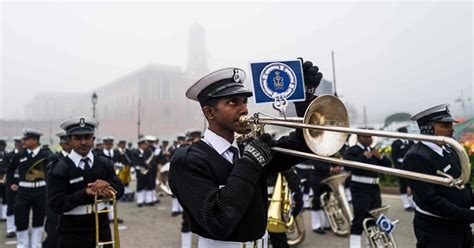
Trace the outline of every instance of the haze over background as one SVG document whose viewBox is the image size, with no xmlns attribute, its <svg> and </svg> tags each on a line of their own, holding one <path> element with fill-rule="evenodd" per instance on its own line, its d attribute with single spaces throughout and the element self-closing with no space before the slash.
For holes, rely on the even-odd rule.
<svg viewBox="0 0 474 248">
<path fill-rule="evenodd" d="M 287 2 L 237 3 L 179 2 L 175 3 L 155 2 L 56 2 L 23 2 L 3 1 L 1 5 L 1 50 L 0 119 L 25 119 L 24 105 L 40 92 L 88 92 L 149 64 L 171 65 L 178 66 L 184 71 L 187 65 L 187 45 L 190 26 L 197 23 L 204 27 L 206 34 L 208 61 L 211 70 L 232 66 L 241 67 L 249 73 L 249 61 L 293 59 L 302 56 L 318 65 L 325 78 L 332 81 L 331 49 L 335 51 L 337 92 L 361 113 L 365 105 L 369 121 L 382 121 L 389 114 L 396 112 L 408 112 L 412 114 L 441 103 L 450 103 L 454 116 L 463 116 L 461 104 L 455 101 L 463 91 L 466 115 L 474 115 L 473 82 L 473 5 L 471 1 L 453 2 Z"/>
</svg>

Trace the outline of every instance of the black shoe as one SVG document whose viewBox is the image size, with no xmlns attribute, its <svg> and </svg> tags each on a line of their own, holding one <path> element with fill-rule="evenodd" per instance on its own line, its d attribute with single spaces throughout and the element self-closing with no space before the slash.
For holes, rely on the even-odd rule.
<svg viewBox="0 0 474 248">
<path fill-rule="evenodd" d="M 326 232 L 321 228 L 317 228 L 319 229 L 313 229 L 313 232 L 320 234 L 325 234 Z"/>
<path fill-rule="evenodd" d="M 414 210 L 414 208 L 413 207 L 409 207 L 404 209 L 406 210 L 404 211 L 413 212 Z"/>
<path fill-rule="evenodd" d="M 161 202 L 158 198 L 157 200 L 156 200 L 152 203 L 159 204 Z"/>
<path fill-rule="evenodd" d="M 332 229 L 329 227 L 324 227 L 324 230 L 329 231 Z"/>
<path fill-rule="evenodd" d="M 181 213 L 177 212 L 172 212 L 171 215 L 173 217 L 175 217 L 179 215 Z"/>
<path fill-rule="evenodd" d="M 16 236 L 16 232 L 8 232 L 6 235 L 7 238 L 12 238 Z"/>
<path fill-rule="evenodd" d="M 120 218 L 117 218 L 117 222 L 120 224 L 124 223 L 124 220 Z"/>
<path fill-rule="evenodd" d="M 139 208 L 143 207 L 143 204 L 141 203 L 139 204 L 137 204 L 138 209 Z"/>
<path fill-rule="evenodd" d="M 155 206 L 155 203 L 153 202 L 149 203 L 145 203 L 146 206 Z"/>
</svg>

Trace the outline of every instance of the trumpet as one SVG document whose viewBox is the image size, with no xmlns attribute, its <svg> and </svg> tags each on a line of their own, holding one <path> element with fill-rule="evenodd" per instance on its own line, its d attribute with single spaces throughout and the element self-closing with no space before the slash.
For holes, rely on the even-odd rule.
<svg viewBox="0 0 474 248">
<path fill-rule="evenodd" d="M 469 181 L 471 169 L 469 159 L 465 150 L 458 142 L 451 138 L 442 136 L 437 136 L 414 134 L 409 134 L 394 132 L 349 128 L 349 121 L 347 109 L 343 103 L 339 98 L 329 95 L 322 95 L 315 99 L 308 107 L 303 118 L 288 118 L 284 119 L 278 118 L 260 117 L 258 113 L 252 116 L 241 116 L 239 120 L 242 125 L 247 125 L 252 133 L 258 132 L 261 133 L 264 125 L 273 125 L 292 128 L 299 128 L 303 129 L 303 133 L 306 144 L 313 153 L 307 153 L 279 147 L 273 147 L 272 150 L 286 154 L 323 161 L 334 164 L 367 170 L 410 179 L 461 189 L 463 189 L 465 184 Z M 455 178 L 441 171 L 437 171 L 438 176 L 379 166 L 358 162 L 329 157 L 339 151 L 346 139 L 347 135 L 351 133 L 360 135 L 407 139 L 409 140 L 426 141 L 450 145 L 455 152 L 460 161 L 462 173 L 459 178 Z M 255 131 L 256 127 L 260 130 Z"/>
<path fill-rule="evenodd" d="M 111 245 L 115 248 L 120 248 L 120 242 L 118 225 L 118 221 L 117 200 L 114 192 L 112 198 L 105 198 L 99 199 L 97 194 L 94 197 L 94 205 L 93 205 L 95 221 L 95 231 L 96 243 L 96 247 L 102 247 L 106 245 Z M 109 241 L 100 241 L 99 220 L 99 214 L 103 213 L 107 213 L 109 212 L 113 212 L 113 239 Z M 103 210 L 98 209 L 99 207 L 99 203 L 111 203 L 113 207 L 112 206 L 112 210 L 107 208 Z"/>
</svg>

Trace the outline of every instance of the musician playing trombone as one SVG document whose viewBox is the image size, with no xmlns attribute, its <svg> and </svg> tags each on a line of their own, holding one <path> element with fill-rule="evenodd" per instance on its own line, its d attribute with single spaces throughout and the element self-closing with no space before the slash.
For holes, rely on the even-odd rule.
<svg viewBox="0 0 474 248">
<path fill-rule="evenodd" d="M 420 181 L 408 180 L 408 184 L 412 191 L 415 204 L 415 214 L 413 222 L 418 248 L 426 247 L 435 248 L 439 247 L 462 248 L 472 247 L 472 237 L 470 223 L 474 223 L 474 210 L 469 209 L 472 205 L 471 187 L 467 183 L 463 189 L 442 186 Z M 449 146 L 425 141 L 414 144 L 407 153 L 403 162 L 402 167 L 406 170 L 423 173 L 430 175 L 436 175 L 440 172 L 456 178 L 461 174 L 461 167 L 460 162 L 453 149 Z M 453 122 L 456 122 L 449 112 L 448 105 L 444 104 L 427 109 L 415 115 L 411 119 L 417 122 L 420 129 L 421 134 L 453 137 Z"/>
<path fill-rule="evenodd" d="M 240 123 L 239 118 L 248 114 L 247 99 L 254 94 L 244 87 L 245 72 L 238 68 L 228 68 L 213 72 L 199 80 L 186 91 L 187 98 L 199 102 L 203 113 L 209 124 L 202 140 L 184 148 L 178 149 L 172 159 L 169 174 L 170 187 L 189 216 L 191 224 L 191 231 L 199 236 L 198 243 L 199 248 L 217 247 L 221 248 L 232 247 L 267 247 L 268 243 L 266 231 L 268 199 L 266 180 L 267 175 L 288 169 L 293 165 L 300 163 L 305 159 L 279 153 L 272 153 L 271 147 L 276 146 L 309 152 L 300 129 L 274 142 L 269 134 L 264 134 L 251 141 L 244 147 L 238 144 L 235 138 L 235 133 L 246 133 L 246 127 Z M 307 60 L 303 66 L 307 92 L 314 92 L 322 77 L 320 70 Z M 315 95 L 309 95 L 307 101 L 297 105 L 297 113 L 302 114 Z"/>
<path fill-rule="evenodd" d="M 89 248 L 96 247 L 96 231 L 99 231 L 99 241 L 111 241 L 108 213 L 100 213 L 98 226 L 100 230 L 96 230 L 94 211 L 94 198 L 97 194 L 100 198 L 111 198 L 115 196 L 117 200 L 123 195 L 123 185 L 115 172 L 113 162 L 104 156 L 99 156 L 92 152 L 94 138 L 94 130 L 97 125 L 96 120 L 82 117 L 68 120 L 61 124 L 69 139 L 69 144 L 73 150 L 64 158 L 56 163 L 48 173 L 47 195 L 48 205 L 53 212 L 60 215 L 58 227 L 58 247 L 79 248 Z M 107 208 L 103 202 L 96 205 L 99 211 Z"/>
</svg>

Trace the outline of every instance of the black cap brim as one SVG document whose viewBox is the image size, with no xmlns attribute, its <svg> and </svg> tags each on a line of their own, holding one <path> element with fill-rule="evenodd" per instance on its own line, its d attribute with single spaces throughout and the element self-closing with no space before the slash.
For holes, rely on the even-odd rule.
<svg viewBox="0 0 474 248">
<path fill-rule="evenodd" d="M 248 97 L 252 97 L 253 95 L 252 91 L 248 90 L 245 88 L 241 86 L 234 86 L 236 87 L 232 87 L 224 89 L 221 91 L 216 93 L 211 96 L 213 98 L 217 98 L 229 96 L 240 95 Z"/>
<path fill-rule="evenodd" d="M 434 122 L 439 122 L 448 123 L 452 122 L 457 123 L 459 122 L 457 121 L 451 116 L 447 116 L 443 117 L 437 120 L 434 120 Z"/>
</svg>

